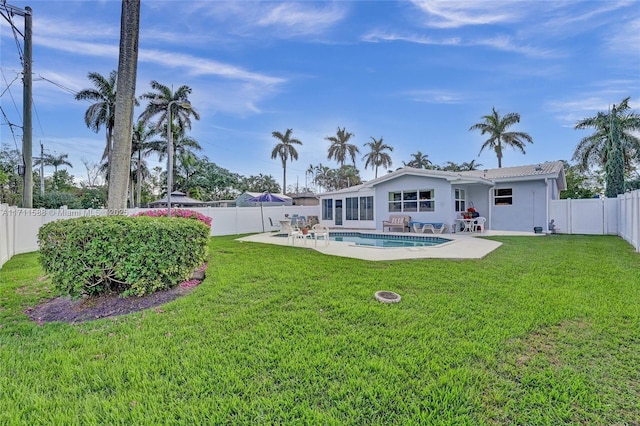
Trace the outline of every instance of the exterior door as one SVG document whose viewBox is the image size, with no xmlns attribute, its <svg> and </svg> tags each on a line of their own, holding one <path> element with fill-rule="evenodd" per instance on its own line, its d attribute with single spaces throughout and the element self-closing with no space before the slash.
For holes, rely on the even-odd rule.
<svg viewBox="0 0 640 426">
<path fill-rule="evenodd" d="M 342 218 L 342 200 L 335 200 L 335 215 L 334 222 L 336 226 L 342 226 L 343 223 Z"/>
</svg>

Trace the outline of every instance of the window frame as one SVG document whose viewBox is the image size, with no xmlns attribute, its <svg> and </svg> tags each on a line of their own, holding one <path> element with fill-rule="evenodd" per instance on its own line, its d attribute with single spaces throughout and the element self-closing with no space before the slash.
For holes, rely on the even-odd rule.
<svg viewBox="0 0 640 426">
<path fill-rule="evenodd" d="M 513 188 L 512 187 L 508 188 L 494 188 L 494 206 L 504 206 L 513 205 Z"/>
<path fill-rule="evenodd" d="M 323 199 L 322 202 L 322 220 L 333 220 L 334 212 L 333 203 L 334 199 Z"/>
</svg>

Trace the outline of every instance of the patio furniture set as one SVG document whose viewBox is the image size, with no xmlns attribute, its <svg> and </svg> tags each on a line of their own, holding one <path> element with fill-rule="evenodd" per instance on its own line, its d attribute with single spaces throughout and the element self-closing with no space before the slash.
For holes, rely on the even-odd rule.
<svg viewBox="0 0 640 426">
<path fill-rule="evenodd" d="M 440 234 L 448 232 L 449 229 L 448 224 L 440 222 L 426 222 L 412 221 L 410 215 L 390 215 L 388 220 L 383 221 L 382 228 L 384 233 L 386 228 L 390 231 L 399 229 L 405 232 L 427 233 Z M 458 228 L 460 232 L 466 232 L 470 233 L 479 232 L 484 232 L 485 226 L 486 218 L 478 216 L 473 218 L 461 218 L 457 219 L 453 226 L 452 232 L 456 232 Z"/>
<path fill-rule="evenodd" d="M 311 239 L 314 241 L 314 245 L 316 246 L 319 239 L 324 241 L 325 245 L 329 245 L 329 229 L 326 225 L 315 224 L 309 229 L 306 223 L 298 221 L 293 223 L 291 220 L 280 220 L 281 232 L 287 233 L 287 240 L 291 239 L 291 244 L 295 245 L 298 240 L 306 245 L 307 241 Z"/>
</svg>

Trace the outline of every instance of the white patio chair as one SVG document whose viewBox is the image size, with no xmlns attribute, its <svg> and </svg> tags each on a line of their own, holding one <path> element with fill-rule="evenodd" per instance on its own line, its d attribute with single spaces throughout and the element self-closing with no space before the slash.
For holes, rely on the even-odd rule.
<svg viewBox="0 0 640 426">
<path fill-rule="evenodd" d="M 477 217 L 474 222 L 473 225 L 473 231 L 476 232 L 481 231 L 479 232 L 484 232 L 485 230 L 485 226 L 486 218 L 482 217 Z"/>
<path fill-rule="evenodd" d="M 325 245 L 329 245 L 329 229 L 327 226 L 318 224 L 314 224 L 312 227 L 312 231 L 314 238 L 314 243 L 317 247 L 317 244 L 318 238 L 322 238 L 324 240 L 325 244 Z"/>
<path fill-rule="evenodd" d="M 292 222 L 288 220 L 280 220 L 281 228 L 281 232 L 287 233 L 287 243 L 290 238 L 292 241 L 292 245 L 295 245 L 295 240 L 298 238 L 303 238 L 300 229 L 290 223 Z"/>
</svg>

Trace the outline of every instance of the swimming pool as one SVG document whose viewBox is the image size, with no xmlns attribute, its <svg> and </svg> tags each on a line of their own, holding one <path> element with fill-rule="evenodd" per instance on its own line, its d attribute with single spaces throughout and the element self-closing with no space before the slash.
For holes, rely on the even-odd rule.
<svg viewBox="0 0 640 426">
<path fill-rule="evenodd" d="M 375 234 L 356 232 L 330 232 L 330 241 L 347 242 L 352 243 L 358 246 L 365 246 L 387 248 L 416 247 L 435 246 L 452 241 L 441 237 L 409 235 L 389 235 Z M 277 234 L 276 237 L 286 237 L 286 234 Z"/>
</svg>

